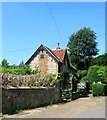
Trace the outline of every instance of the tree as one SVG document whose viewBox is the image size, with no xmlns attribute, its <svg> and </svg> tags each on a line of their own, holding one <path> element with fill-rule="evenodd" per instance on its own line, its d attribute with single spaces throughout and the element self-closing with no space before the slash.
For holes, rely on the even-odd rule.
<svg viewBox="0 0 107 120">
<path fill-rule="evenodd" d="M 1 63 L 1 65 L 3 68 L 7 68 L 9 65 L 9 64 L 6 59 L 3 59 Z"/>
<path fill-rule="evenodd" d="M 19 68 L 24 68 L 25 66 L 24 62 L 22 60 L 19 65 Z"/>
<path fill-rule="evenodd" d="M 73 64 L 79 69 L 87 69 L 90 63 L 90 61 L 93 57 L 94 56 L 98 54 L 98 49 L 96 48 L 97 44 L 96 40 L 95 42 L 96 38 L 96 33 L 93 31 L 88 27 L 89 28 L 85 27 L 83 28 L 82 28 L 75 33 L 72 34 L 69 38 L 68 44 L 67 45 L 69 53 L 70 59 L 72 63 Z"/>
<path fill-rule="evenodd" d="M 106 53 L 102 55 L 100 55 L 97 57 L 93 59 L 92 60 L 91 64 L 94 65 L 104 66 L 107 65 L 107 53 Z"/>
</svg>

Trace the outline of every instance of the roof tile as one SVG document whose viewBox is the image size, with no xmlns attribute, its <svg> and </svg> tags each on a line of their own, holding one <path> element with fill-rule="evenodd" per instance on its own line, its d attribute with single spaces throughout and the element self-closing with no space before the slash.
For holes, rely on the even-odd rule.
<svg viewBox="0 0 107 120">
<path fill-rule="evenodd" d="M 52 50 L 53 54 L 58 58 L 61 63 L 64 59 L 67 49 L 55 49 L 57 50 Z"/>
</svg>

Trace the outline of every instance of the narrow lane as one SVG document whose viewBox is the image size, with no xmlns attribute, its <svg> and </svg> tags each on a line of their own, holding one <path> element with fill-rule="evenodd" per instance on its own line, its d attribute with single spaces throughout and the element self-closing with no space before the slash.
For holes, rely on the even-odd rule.
<svg viewBox="0 0 107 120">
<path fill-rule="evenodd" d="M 9 118 L 105 118 L 105 97 L 97 97 L 93 98 L 89 97 L 85 97 L 87 98 L 82 98 L 69 102 L 62 104 L 57 104 L 45 107 L 38 108 L 30 110 L 25 110 L 17 114 L 11 115 L 4 115 L 4 117 Z"/>
</svg>

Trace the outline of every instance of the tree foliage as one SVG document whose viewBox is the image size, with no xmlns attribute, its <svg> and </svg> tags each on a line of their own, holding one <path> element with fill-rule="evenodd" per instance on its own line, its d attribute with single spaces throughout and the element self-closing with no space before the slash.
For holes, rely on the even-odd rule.
<svg viewBox="0 0 107 120">
<path fill-rule="evenodd" d="M 24 61 L 21 61 L 19 65 L 19 68 L 24 68 L 25 66 Z"/>
<path fill-rule="evenodd" d="M 96 33 L 93 31 L 88 27 L 89 28 L 85 27 L 83 28 L 82 28 L 75 33 L 74 33 L 69 37 L 69 41 L 67 45 L 70 56 L 70 59 L 73 64 L 79 69 L 86 69 L 90 63 L 90 59 L 94 56 L 98 54 L 98 49 L 96 48 L 97 44 L 96 40 L 95 42 L 96 38 Z"/>
<path fill-rule="evenodd" d="M 95 66 L 90 67 L 87 74 L 86 79 L 92 84 L 93 82 L 97 82 L 95 83 L 100 82 L 101 82 L 105 84 L 107 84 L 107 66 L 99 66 L 93 65 Z"/>
<path fill-rule="evenodd" d="M 106 53 L 102 55 L 100 55 L 97 57 L 93 59 L 92 60 L 91 64 L 94 65 L 104 66 L 107 65 L 107 53 Z"/>
<path fill-rule="evenodd" d="M 38 68 L 36 67 L 35 66 L 35 70 L 31 70 L 30 66 L 29 65 L 25 65 L 23 61 L 21 61 L 19 65 L 14 65 L 16 64 L 10 65 L 9 64 L 6 59 L 3 59 L 1 63 L 0 72 L 1 73 L 7 73 L 19 75 L 33 74 L 36 74 L 40 72 Z"/>
<path fill-rule="evenodd" d="M 3 68 L 7 68 L 9 64 L 6 59 L 3 59 L 1 63 L 1 65 Z"/>
</svg>

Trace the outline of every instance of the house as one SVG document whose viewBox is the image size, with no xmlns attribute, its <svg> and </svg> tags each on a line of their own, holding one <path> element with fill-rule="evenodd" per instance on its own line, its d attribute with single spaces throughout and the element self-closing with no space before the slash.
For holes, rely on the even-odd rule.
<svg viewBox="0 0 107 120">
<path fill-rule="evenodd" d="M 52 73 L 59 74 L 57 73 L 62 73 L 70 71 L 77 72 L 77 69 L 71 64 L 70 64 L 67 53 L 67 49 L 60 49 L 59 44 L 58 42 L 56 49 L 54 50 L 49 49 L 49 48 L 42 44 L 38 47 L 38 48 L 27 61 L 25 64 L 27 65 L 27 64 L 31 66 L 29 67 L 33 70 L 37 67 L 38 67 L 42 74 Z"/>
</svg>

